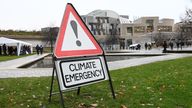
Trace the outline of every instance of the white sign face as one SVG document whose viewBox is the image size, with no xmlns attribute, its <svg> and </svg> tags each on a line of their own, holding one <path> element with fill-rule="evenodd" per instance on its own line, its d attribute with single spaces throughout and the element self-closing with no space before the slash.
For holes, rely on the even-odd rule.
<svg viewBox="0 0 192 108">
<path fill-rule="evenodd" d="M 61 51 L 65 51 L 78 50 L 76 51 L 80 50 L 83 50 L 96 49 L 96 48 L 93 43 L 89 38 L 81 26 L 77 23 L 75 22 L 78 22 L 70 12 L 69 17 L 65 33 L 65 35 L 61 49 Z M 73 23 L 71 23 L 72 21 L 76 23 L 74 23 L 75 25 L 75 27 L 72 26 Z M 70 44 L 70 48 L 69 46 Z M 74 32 L 75 31 L 77 32 Z"/>
<path fill-rule="evenodd" d="M 76 60 L 66 60 L 56 61 L 56 67 L 59 79 L 59 83 L 60 83 L 61 90 L 64 90 L 69 88 L 78 87 L 83 85 L 87 85 L 88 84 L 108 79 L 108 75 L 107 72 L 106 67 L 104 64 L 104 62 L 103 57 L 98 57 L 96 58 L 91 58 Z"/>
<path fill-rule="evenodd" d="M 69 4 L 69 5 L 66 6 L 65 14 L 64 14 L 62 22 L 60 28 L 55 46 L 54 55 L 58 58 L 79 57 L 86 56 L 101 55 L 104 53 L 98 42 L 97 42 L 92 34 L 79 15 L 73 7 L 73 6 Z"/>
</svg>

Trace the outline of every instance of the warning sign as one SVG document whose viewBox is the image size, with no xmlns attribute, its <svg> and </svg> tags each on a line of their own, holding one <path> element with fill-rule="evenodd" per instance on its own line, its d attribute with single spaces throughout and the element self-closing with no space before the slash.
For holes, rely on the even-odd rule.
<svg viewBox="0 0 192 108">
<path fill-rule="evenodd" d="M 92 83 L 93 83 L 104 80 L 108 80 L 107 70 L 105 64 L 104 66 L 104 61 L 103 57 L 93 57 L 89 58 L 83 58 L 75 60 L 75 59 L 56 61 L 56 68 L 58 72 L 58 74 L 60 81 L 59 80 L 61 88 L 64 88 L 61 90 L 64 90 L 68 88 L 82 86 L 82 85 L 86 85 Z"/>
<path fill-rule="evenodd" d="M 49 98 L 51 101 L 53 83 L 54 75 L 55 70 L 58 81 L 59 89 L 62 105 L 64 107 L 62 92 L 62 91 L 67 90 L 79 88 L 77 94 L 81 93 L 80 92 L 80 87 L 83 86 L 95 83 L 106 80 L 108 79 L 111 90 L 113 98 L 115 98 L 115 94 L 113 88 L 111 79 L 106 61 L 103 50 L 100 46 L 83 21 L 75 9 L 72 5 L 73 4 L 68 3 L 66 7 L 66 8 L 60 28 L 55 46 L 53 59 L 54 63 L 51 85 L 50 94 L 50 98 Z"/>
<path fill-rule="evenodd" d="M 57 58 L 77 57 L 82 56 L 99 55 L 103 54 L 103 51 L 99 45 L 94 38 L 94 37 L 89 30 L 80 17 L 73 7 L 72 5 L 68 4 L 63 18 L 57 40 L 54 53 Z"/>
</svg>

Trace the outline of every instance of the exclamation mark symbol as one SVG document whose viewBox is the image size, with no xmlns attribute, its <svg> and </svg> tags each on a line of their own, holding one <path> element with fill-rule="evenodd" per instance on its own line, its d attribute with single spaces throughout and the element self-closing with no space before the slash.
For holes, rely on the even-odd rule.
<svg viewBox="0 0 192 108">
<path fill-rule="evenodd" d="M 75 34 L 77 39 L 76 41 L 76 45 L 80 47 L 81 45 L 81 43 L 78 39 L 78 35 L 77 24 L 73 19 L 70 23 Z"/>
</svg>

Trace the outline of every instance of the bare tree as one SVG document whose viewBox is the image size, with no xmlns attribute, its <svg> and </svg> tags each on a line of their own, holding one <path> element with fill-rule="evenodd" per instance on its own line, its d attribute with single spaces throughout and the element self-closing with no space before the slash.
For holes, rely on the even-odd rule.
<svg viewBox="0 0 192 108">
<path fill-rule="evenodd" d="M 109 35 L 108 33 L 105 41 L 106 41 L 106 44 L 111 45 L 118 44 L 119 37 L 117 28 L 117 24 L 111 24 L 112 28 L 110 29 L 109 30 Z"/>
<path fill-rule="evenodd" d="M 185 14 L 186 15 L 182 18 L 181 19 L 182 22 L 190 24 L 192 23 L 192 9 L 186 9 Z"/>
<path fill-rule="evenodd" d="M 178 35 L 177 36 L 177 40 L 183 41 L 184 42 L 190 40 L 192 40 L 192 9 L 186 9 L 185 14 L 185 16 L 181 18 L 181 22 L 180 22 L 176 31 L 177 31 Z"/>
<path fill-rule="evenodd" d="M 56 40 L 59 29 L 58 27 L 47 27 L 46 29 L 45 27 L 43 31 L 42 29 L 42 34 L 44 37 L 44 41 L 47 43 L 45 44 L 51 48 L 51 52 L 53 52 L 53 46 Z"/>
<path fill-rule="evenodd" d="M 158 32 L 160 33 L 155 33 L 153 37 L 153 39 L 155 42 L 157 46 L 162 46 L 164 41 L 168 41 L 170 37 L 168 33 Z"/>
</svg>

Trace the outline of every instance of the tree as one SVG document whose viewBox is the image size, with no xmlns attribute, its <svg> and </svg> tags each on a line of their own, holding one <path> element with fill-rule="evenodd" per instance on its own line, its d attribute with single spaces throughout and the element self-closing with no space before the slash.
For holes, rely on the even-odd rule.
<svg viewBox="0 0 192 108">
<path fill-rule="evenodd" d="M 186 15 L 182 18 L 181 19 L 183 23 L 191 24 L 192 22 L 192 9 L 186 9 L 185 14 Z"/>
<path fill-rule="evenodd" d="M 56 40 L 59 29 L 58 27 L 46 27 L 48 28 L 43 28 L 42 33 L 43 37 L 44 35 L 44 40 L 49 47 L 50 45 L 51 51 L 52 53 L 53 51 L 53 46 Z"/>
<path fill-rule="evenodd" d="M 106 44 L 111 45 L 118 44 L 118 38 L 119 40 L 118 32 L 117 28 L 118 24 L 111 24 L 111 27 L 113 28 L 109 29 L 109 34 L 107 36 L 106 40 Z"/>
<path fill-rule="evenodd" d="M 185 14 L 185 16 L 181 18 L 181 22 L 178 24 L 177 30 L 178 34 L 177 36 L 177 40 L 184 41 L 192 40 L 192 9 L 186 9 Z"/>
</svg>

